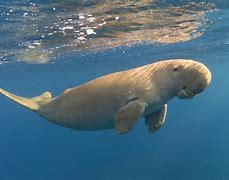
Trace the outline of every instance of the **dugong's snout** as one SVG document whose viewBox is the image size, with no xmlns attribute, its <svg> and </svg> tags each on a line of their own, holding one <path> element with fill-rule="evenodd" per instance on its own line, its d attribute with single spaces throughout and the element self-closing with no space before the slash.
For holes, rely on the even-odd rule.
<svg viewBox="0 0 229 180">
<path fill-rule="evenodd" d="M 195 61 L 188 61 L 185 68 L 183 76 L 183 84 L 178 92 L 177 97 L 181 99 L 187 99 L 191 98 L 196 95 L 204 91 L 209 85 L 211 81 L 211 73 L 209 69 L 203 64 Z"/>
</svg>

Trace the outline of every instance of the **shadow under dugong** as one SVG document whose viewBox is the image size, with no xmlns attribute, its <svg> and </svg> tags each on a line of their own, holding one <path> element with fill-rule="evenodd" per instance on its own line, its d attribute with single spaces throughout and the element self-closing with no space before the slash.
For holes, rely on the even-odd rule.
<svg viewBox="0 0 229 180">
<path fill-rule="evenodd" d="M 207 67 L 201 63 L 192 60 L 177 59 L 161 61 L 139 67 L 132 69 L 106 75 L 95 79 L 73 88 L 67 89 L 57 97 L 52 98 L 51 93 L 46 92 L 39 96 L 31 98 L 20 97 L 10 93 L 0 88 L 0 92 L 4 95 L 29 109 L 34 111 L 51 122 L 62 126 L 78 130 L 89 131 L 115 128 L 118 134 L 128 133 L 140 118 L 145 117 L 145 123 L 148 127 L 149 132 L 152 133 L 161 127 L 165 120 L 167 109 L 167 104 L 169 100 L 176 96 L 181 99 L 188 99 L 203 91 L 209 84 L 211 80 L 211 74 Z"/>
</svg>

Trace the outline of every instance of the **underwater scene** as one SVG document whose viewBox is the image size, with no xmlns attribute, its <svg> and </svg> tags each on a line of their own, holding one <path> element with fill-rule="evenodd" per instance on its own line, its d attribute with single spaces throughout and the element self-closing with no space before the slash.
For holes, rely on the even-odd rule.
<svg viewBox="0 0 229 180">
<path fill-rule="evenodd" d="M 28 0 L 0 0 L 0 154 L 0 180 L 152 180 L 229 180 L 229 119 L 227 113 L 229 106 L 229 0 L 124 0 Z M 87 127 L 89 131 L 81 129 L 75 130 L 68 125 L 59 123 L 64 117 L 56 122 L 51 123 L 44 119 L 51 118 L 50 111 L 60 111 L 74 102 L 74 98 L 87 100 L 85 107 L 69 108 L 62 113 L 71 119 L 72 113 L 85 119 L 82 111 L 86 109 L 87 117 L 108 117 L 118 105 L 113 103 L 115 99 L 111 98 L 111 94 L 115 94 L 119 97 L 123 97 L 123 91 L 124 87 L 117 84 L 124 82 L 126 88 L 136 87 L 141 88 L 145 81 L 135 74 L 132 79 L 126 75 L 119 81 L 115 82 L 117 86 L 110 86 L 108 93 L 103 93 L 104 82 L 110 83 L 117 73 L 110 76 L 103 76 L 112 73 L 127 70 L 160 61 L 163 65 L 171 59 L 190 59 L 205 65 L 211 73 L 211 84 L 202 91 L 194 94 L 188 90 L 181 92 L 188 94 L 189 98 L 174 97 L 168 102 L 166 119 L 156 132 L 150 133 L 144 121 L 144 115 L 140 113 L 142 118 L 126 131 L 121 128 L 117 130 L 117 124 L 106 130 L 102 128 L 90 128 L 89 122 L 82 122 L 82 127 Z M 50 109 L 44 102 L 50 102 L 51 96 L 66 97 L 73 92 L 58 109 L 55 103 Z M 106 81 L 98 79 L 93 86 L 85 85 L 87 90 L 70 89 L 102 76 L 107 77 Z M 166 80 L 163 76 L 164 69 L 157 71 L 157 84 L 152 87 L 156 90 Z M 168 73 L 166 68 L 166 73 L 169 78 L 168 84 L 172 87 L 181 81 L 173 81 L 174 74 Z M 127 103 L 138 101 L 137 105 L 146 103 L 139 102 L 137 97 L 130 96 Z M 35 113 L 43 104 L 45 113 Z M 108 101 L 109 105 L 98 108 L 102 101 Z M 143 68 L 140 74 L 147 74 L 147 68 Z M 24 107 L 6 97 L 7 96 L 30 109 Z M 131 75 L 133 71 L 124 71 Z M 151 96 L 158 98 L 158 93 Z M 101 96 L 97 96 L 96 92 L 100 92 Z M 58 102 L 58 98 L 54 98 L 54 102 Z M 17 97 L 5 91 L 18 95 Z M 138 113 L 139 107 L 133 113 Z"/>
</svg>

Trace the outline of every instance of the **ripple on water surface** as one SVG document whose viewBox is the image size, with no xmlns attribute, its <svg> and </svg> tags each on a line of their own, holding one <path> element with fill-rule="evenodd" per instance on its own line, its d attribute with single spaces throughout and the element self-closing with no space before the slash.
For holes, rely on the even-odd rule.
<svg viewBox="0 0 229 180">
<path fill-rule="evenodd" d="M 0 33 L 0 59 L 1 63 L 5 63 L 15 61 L 26 61 L 38 63 L 46 63 L 65 53 L 76 51 L 94 51 L 139 43 L 164 44 L 187 41 L 202 35 L 208 23 L 208 19 L 206 18 L 205 14 L 215 9 L 212 4 L 201 2 L 197 3 L 191 2 L 185 3 L 178 5 L 165 4 L 162 6 L 156 1 L 151 0 L 133 1 L 108 0 L 100 1 L 82 1 L 78 2 L 68 1 L 56 1 L 49 3 L 15 2 L 11 3 L 3 2 L 0 7 L 1 26 Z"/>
</svg>

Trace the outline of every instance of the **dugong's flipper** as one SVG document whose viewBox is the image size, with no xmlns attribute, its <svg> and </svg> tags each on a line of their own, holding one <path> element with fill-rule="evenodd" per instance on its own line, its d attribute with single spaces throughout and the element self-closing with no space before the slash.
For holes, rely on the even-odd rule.
<svg viewBox="0 0 229 180">
<path fill-rule="evenodd" d="M 142 116 L 144 112 L 148 105 L 144 102 L 138 99 L 139 100 L 135 100 L 131 101 L 126 105 L 121 108 L 117 113 L 115 119 L 115 128 L 117 133 L 119 134 L 123 134 L 128 132 Z"/>
<path fill-rule="evenodd" d="M 167 111 L 167 104 L 162 107 L 162 108 L 155 112 L 146 116 L 145 117 L 145 123 L 148 127 L 148 131 L 151 133 L 153 133 L 157 131 L 163 124 L 164 123 Z"/>
<path fill-rule="evenodd" d="M 25 107 L 34 111 L 36 111 L 40 108 L 40 104 L 44 103 L 48 101 L 52 98 L 52 96 L 50 92 L 46 92 L 42 94 L 39 96 L 31 98 L 27 98 L 19 96 L 18 96 L 7 91 L 0 88 L 0 94 L 2 94 L 14 101 L 18 103 L 19 104 L 23 105 Z"/>
</svg>

